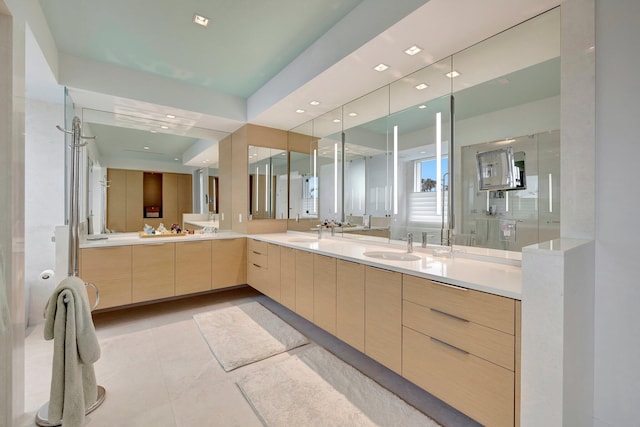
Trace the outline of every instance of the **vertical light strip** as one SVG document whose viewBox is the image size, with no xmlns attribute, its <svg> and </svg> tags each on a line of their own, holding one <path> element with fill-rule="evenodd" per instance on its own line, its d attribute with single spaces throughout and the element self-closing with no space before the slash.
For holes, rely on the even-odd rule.
<svg viewBox="0 0 640 427">
<path fill-rule="evenodd" d="M 269 194 L 269 188 L 271 184 L 271 181 L 269 175 L 269 163 L 265 164 L 265 212 L 269 212 L 270 205 Z"/>
<path fill-rule="evenodd" d="M 441 216 L 442 212 L 442 194 L 443 188 L 441 164 L 442 154 L 442 146 L 441 123 L 441 111 L 436 114 L 436 181 L 436 214 Z"/>
<path fill-rule="evenodd" d="M 256 166 L 256 178 L 255 183 L 256 189 L 255 193 L 256 195 L 255 208 L 255 212 L 257 213 L 259 209 L 259 168 L 260 167 Z"/>
<path fill-rule="evenodd" d="M 317 186 L 314 190 L 313 195 L 313 209 L 314 213 L 317 213 L 318 191 L 319 181 L 317 175 L 317 149 L 314 149 L 313 154 L 313 179 L 314 177 L 313 185 Z"/>
<path fill-rule="evenodd" d="M 398 126 L 394 124 L 393 133 L 393 190 L 393 211 L 394 215 L 398 215 Z"/>
<path fill-rule="evenodd" d="M 334 213 L 338 214 L 337 213 L 338 205 L 338 145 L 336 142 L 334 145 Z"/>
<path fill-rule="evenodd" d="M 508 212 L 509 212 L 509 191 L 505 192 L 505 211 Z"/>
<path fill-rule="evenodd" d="M 553 211 L 553 190 L 552 177 L 552 173 L 549 173 L 549 178 L 548 182 L 549 188 L 549 213 L 552 213 Z"/>
<path fill-rule="evenodd" d="M 487 194 L 486 201 L 486 212 L 489 213 L 490 205 L 490 191 L 487 191 L 486 194 Z"/>
</svg>

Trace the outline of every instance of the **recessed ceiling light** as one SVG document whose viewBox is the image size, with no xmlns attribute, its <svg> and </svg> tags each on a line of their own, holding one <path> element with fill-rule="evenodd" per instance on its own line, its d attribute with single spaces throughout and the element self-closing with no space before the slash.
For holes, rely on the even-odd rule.
<svg viewBox="0 0 640 427">
<path fill-rule="evenodd" d="M 155 130 L 150 130 L 151 133 L 157 133 L 157 131 Z"/>
<path fill-rule="evenodd" d="M 381 63 L 374 67 L 374 70 L 381 72 L 386 70 L 390 67 L 385 64 Z"/>
<path fill-rule="evenodd" d="M 296 113 L 303 113 L 306 111 L 303 109 L 298 109 L 297 108 Z"/>
<path fill-rule="evenodd" d="M 339 119 L 334 119 L 333 122 L 335 123 L 339 123 L 342 121 Z"/>
<path fill-rule="evenodd" d="M 161 129 L 166 129 L 164 130 L 169 129 L 169 127 L 165 125 L 160 126 Z"/>
<path fill-rule="evenodd" d="M 311 100 L 309 104 L 313 106 L 317 106 L 320 105 L 320 102 L 316 100 Z"/>
<path fill-rule="evenodd" d="M 460 76 L 460 73 L 454 70 L 444 75 L 448 76 L 447 77 L 451 79 Z"/>
<path fill-rule="evenodd" d="M 175 115 L 170 114 L 166 114 L 166 118 L 173 119 L 177 118 L 176 117 Z"/>
<path fill-rule="evenodd" d="M 355 112 L 354 112 L 350 112 L 348 115 L 351 117 L 355 117 L 359 114 Z"/>
<path fill-rule="evenodd" d="M 194 14 L 193 18 L 193 22 L 198 25 L 205 27 L 207 27 L 210 19 L 198 14 Z"/>
<path fill-rule="evenodd" d="M 418 153 L 422 154 L 426 154 L 426 151 L 421 151 Z"/>
<path fill-rule="evenodd" d="M 148 149 L 151 147 L 147 146 L 142 147 L 146 150 L 150 150 Z"/>
<path fill-rule="evenodd" d="M 178 161 L 180 159 L 176 157 L 176 158 L 173 159 L 176 161 Z"/>
<path fill-rule="evenodd" d="M 418 53 L 422 50 L 421 48 L 415 45 L 414 45 L 403 51 L 407 54 L 411 56 L 412 56 Z"/>
<path fill-rule="evenodd" d="M 417 107 L 420 109 L 424 109 L 427 108 L 427 105 L 423 104 Z"/>
<path fill-rule="evenodd" d="M 423 83 L 417 85 L 414 87 L 418 90 L 423 90 L 429 87 L 427 84 Z"/>
</svg>

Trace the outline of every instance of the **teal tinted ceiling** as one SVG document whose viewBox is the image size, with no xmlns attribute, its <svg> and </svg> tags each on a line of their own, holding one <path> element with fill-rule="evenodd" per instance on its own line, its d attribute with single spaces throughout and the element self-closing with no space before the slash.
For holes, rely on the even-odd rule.
<svg viewBox="0 0 640 427">
<path fill-rule="evenodd" d="M 68 54 L 176 80 L 180 82 L 246 98 L 267 82 L 316 40 L 359 4 L 363 0 L 333 0 L 311 1 L 289 0 L 113 0 L 106 1 L 87 0 L 39 0 L 59 50 Z M 194 12 L 210 18 L 209 26 L 205 28 L 192 23 Z"/>
</svg>

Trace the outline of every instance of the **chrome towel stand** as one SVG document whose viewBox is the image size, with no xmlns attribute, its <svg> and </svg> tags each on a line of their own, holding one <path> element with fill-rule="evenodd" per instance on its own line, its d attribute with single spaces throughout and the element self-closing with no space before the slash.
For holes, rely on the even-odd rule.
<svg viewBox="0 0 640 427">
<path fill-rule="evenodd" d="M 72 151 L 70 204 L 69 215 L 69 266 L 68 275 L 77 277 L 79 271 L 78 264 L 79 242 L 79 178 L 80 156 L 81 148 L 86 146 L 87 142 L 82 142 L 81 140 L 95 139 L 95 137 L 86 137 L 81 135 L 81 121 L 77 116 L 73 118 L 71 132 L 56 125 L 56 128 L 66 134 L 72 135 L 72 142 L 70 146 Z M 62 420 L 48 420 L 48 415 L 49 401 L 40 408 L 36 414 L 35 421 L 38 426 L 45 427 L 56 427 L 62 425 Z M 85 410 L 85 415 L 89 414 L 99 407 L 105 401 L 106 389 L 98 384 L 97 389 L 97 398 L 95 402 Z M 94 288 L 96 296 L 96 300 L 92 311 L 98 306 L 99 300 L 99 292 L 96 285 L 89 282 L 85 282 L 85 286 L 90 286 Z M 45 315 L 47 309 L 45 306 Z"/>
</svg>

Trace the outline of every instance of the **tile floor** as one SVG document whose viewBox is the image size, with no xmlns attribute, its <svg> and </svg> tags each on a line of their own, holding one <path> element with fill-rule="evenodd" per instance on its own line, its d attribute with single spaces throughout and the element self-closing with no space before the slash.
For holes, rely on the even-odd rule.
<svg viewBox="0 0 640 427">
<path fill-rule="evenodd" d="M 213 356 L 192 318 L 194 314 L 222 306 L 257 299 L 309 338 L 313 345 L 321 345 L 395 393 L 442 424 L 448 426 L 478 426 L 473 421 L 439 401 L 407 381 L 278 304 L 247 287 L 227 291 L 110 312 L 95 314 L 94 321 L 102 352 L 100 360 L 95 364 L 96 376 L 99 384 L 105 387 L 107 395 L 104 403 L 86 419 L 86 427 L 156 427 L 235 426 L 250 427 L 263 425 L 234 383 L 238 375 L 244 376 L 253 370 L 286 358 L 289 354 L 283 354 L 225 373 Z M 35 426 L 35 414 L 41 405 L 48 401 L 53 342 L 43 340 L 42 324 L 28 330 L 25 345 L 25 413 L 21 427 Z"/>
</svg>

